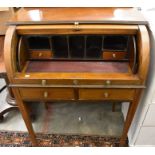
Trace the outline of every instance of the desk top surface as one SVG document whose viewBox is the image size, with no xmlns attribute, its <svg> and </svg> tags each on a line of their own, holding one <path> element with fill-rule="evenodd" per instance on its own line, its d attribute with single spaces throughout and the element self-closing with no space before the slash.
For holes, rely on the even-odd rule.
<svg viewBox="0 0 155 155">
<path fill-rule="evenodd" d="M 127 73 L 129 72 L 128 67 L 128 63 L 124 62 L 107 62 L 87 61 L 51 61 L 30 61 L 28 64 L 28 66 L 26 72 L 52 72 L 59 73 L 63 72 L 68 73 L 73 73 L 77 72 L 82 73 L 118 73 Z"/>
<path fill-rule="evenodd" d="M 12 17 L 8 22 L 8 24 L 17 25 L 38 24 L 57 24 L 57 23 L 61 24 L 65 23 L 69 24 L 73 24 L 74 22 L 85 23 L 92 23 L 121 24 L 147 24 L 147 22 L 140 12 L 135 8 L 105 8 L 101 7 L 103 8 L 22 8 L 18 11 Z"/>
</svg>

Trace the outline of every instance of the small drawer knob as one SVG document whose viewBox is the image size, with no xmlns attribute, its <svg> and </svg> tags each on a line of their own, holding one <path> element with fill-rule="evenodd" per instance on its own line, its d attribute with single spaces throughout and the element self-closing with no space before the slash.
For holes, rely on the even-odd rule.
<svg viewBox="0 0 155 155">
<path fill-rule="evenodd" d="M 77 80 L 73 80 L 73 84 L 77 85 L 78 83 L 78 81 Z"/>
<path fill-rule="evenodd" d="M 106 92 L 104 94 L 105 99 L 106 98 L 110 95 Z"/>
<path fill-rule="evenodd" d="M 42 80 L 42 84 L 43 86 L 46 85 L 46 80 Z"/>
<path fill-rule="evenodd" d="M 44 92 L 44 98 L 47 98 L 48 96 L 48 92 Z"/>
<path fill-rule="evenodd" d="M 41 51 L 39 54 L 39 57 L 43 56 L 42 55 Z"/>
<path fill-rule="evenodd" d="M 25 74 L 25 78 L 29 78 L 31 76 L 29 74 Z"/>
<path fill-rule="evenodd" d="M 110 85 L 111 83 L 110 79 L 109 81 L 108 79 L 106 82 L 107 85 Z"/>
<path fill-rule="evenodd" d="M 80 30 L 79 26 L 79 22 L 74 22 L 74 31 L 79 31 Z"/>
<path fill-rule="evenodd" d="M 113 58 L 116 58 L 116 54 L 114 52 L 112 55 Z"/>
</svg>

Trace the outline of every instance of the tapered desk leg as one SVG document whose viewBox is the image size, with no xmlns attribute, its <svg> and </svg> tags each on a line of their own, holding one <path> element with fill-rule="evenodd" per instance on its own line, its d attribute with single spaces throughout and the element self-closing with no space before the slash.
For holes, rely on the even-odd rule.
<svg viewBox="0 0 155 155">
<path fill-rule="evenodd" d="M 141 90 L 136 90 L 134 100 L 130 103 L 128 111 L 124 125 L 123 132 L 121 138 L 120 137 L 120 142 L 119 146 L 125 146 L 128 132 L 129 129 L 131 124 L 134 117 L 134 115 L 136 111 L 139 101 L 141 92 Z"/>
<path fill-rule="evenodd" d="M 18 88 L 13 88 L 13 90 L 17 104 L 20 110 L 25 123 L 29 133 L 32 143 L 33 146 L 37 146 L 37 143 L 36 136 L 33 129 L 31 121 L 28 110 L 26 106 L 20 96 Z"/>
</svg>

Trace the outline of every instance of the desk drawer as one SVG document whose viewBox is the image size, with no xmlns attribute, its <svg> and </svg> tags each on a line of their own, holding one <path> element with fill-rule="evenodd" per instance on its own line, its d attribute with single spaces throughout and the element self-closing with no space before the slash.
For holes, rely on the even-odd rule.
<svg viewBox="0 0 155 155">
<path fill-rule="evenodd" d="M 49 50 L 39 50 L 41 51 L 37 50 L 31 50 L 30 49 L 29 54 L 30 59 L 51 59 L 53 56 L 53 52 Z"/>
<path fill-rule="evenodd" d="M 20 88 L 19 90 L 21 95 L 24 100 L 74 100 L 74 90 L 70 88 Z"/>
<path fill-rule="evenodd" d="M 104 52 L 103 53 L 103 59 L 106 60 L 120 60 L 125 59 L 126 55 L 126 52 L 125 51 L 121 52 L 111 51 L 106 51 Z"/>
<path fill-rule="evenodd" d="M 80 89 L 79 92 L 79 100 L 132 100 L 134 96 L 135 89 Z"/>
</svg>

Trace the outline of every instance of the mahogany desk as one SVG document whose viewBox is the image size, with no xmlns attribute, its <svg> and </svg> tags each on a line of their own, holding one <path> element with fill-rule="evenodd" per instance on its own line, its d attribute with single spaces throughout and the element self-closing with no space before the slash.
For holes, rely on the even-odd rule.
<svg viewBox="0 0 155 155">
<path fill-rule="evenodd" d="M 9 27 L 6 34 L 5 43 L 5 61 L 6 69 L 10 83 L 12 89 L 17 102 L 30 135 L 33 145 L 37 145 L 37 143 L 28 112 L 24 101 L 111 101 L 129 101 L 130 105 L 124 125 L 123 133 L 120 139 L 120 146 L 124 145 L 126 140 L 128 131 L 131 124 L 141 96 L 142 92 L 145 87 L 149 63 L 149 54 L 150 50 L 149 39 L 149 35 L 147 29 L 147 23 L 139 11 L 133 8 L 25 8 L 21 8 L 8 23 Z"/>
</svg>

